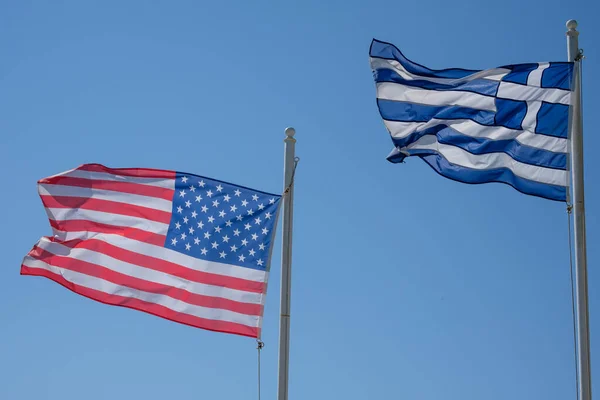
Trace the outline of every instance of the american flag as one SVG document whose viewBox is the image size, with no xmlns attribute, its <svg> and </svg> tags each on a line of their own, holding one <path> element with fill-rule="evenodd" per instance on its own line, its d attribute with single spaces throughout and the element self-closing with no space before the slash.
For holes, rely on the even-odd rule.
<svg viewBox="0 0 600 400">
<path fill-rule="evenodd" d="M 103 303 L 131 308 L 194 327 L 252 337 L 260 337 L 270 260 L 281 196 L 191 174 L 156 169 L 113 169 L 97 164 L 85 164 L 75 169 L 40 180 L 37 187 L 53 230 L 53 237 L 42 237 L 23 260 L 20 274 L 46 277 L 79 294 Z"/>
</svg>

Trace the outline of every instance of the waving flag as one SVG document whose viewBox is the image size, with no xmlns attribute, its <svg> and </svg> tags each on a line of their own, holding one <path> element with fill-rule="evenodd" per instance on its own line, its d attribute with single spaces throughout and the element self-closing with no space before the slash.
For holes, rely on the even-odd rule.
<svg viewBox="0 0 600 400">
<path fill-rule="evenodd" d="M 395 146 L 388 158 L 390 162 L 399 163 L 409 156 L 419 156 L 442 176 L 462 182 L 475 184 L 493 182 L 507 183 L 523 193 L 565 202 L 568 183 L 567 163 L 569 107 L 570 103 L 573 63 L 557 62 L 510 65 L 488 70 L 472 70 L 456 69 L 432 70 L 409 60 L 392 44 L 373 39 L 370 50 L 370 60 L 376 84 L 378 108 Z"/>
<path fill-rule="evenodd" d="M 22 261 L 21 274 L 42 276 L 53 280 L 79 294 L 104 303 L 132 308 L 195 327 L 259 338 L 260 333 L 271 253 L 281 196 L 262 192 L 196 175 L 171 171 L 144 169 L 112 169 L 96 164 L 87 164 L 61 174 L 40 180 L 37 186 L 55 235 L 42 238 Z"/>
</svg>

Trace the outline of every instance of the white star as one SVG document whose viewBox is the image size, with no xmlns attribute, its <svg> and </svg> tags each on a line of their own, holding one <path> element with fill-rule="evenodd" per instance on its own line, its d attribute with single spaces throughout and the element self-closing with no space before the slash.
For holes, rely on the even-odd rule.
<svg viewBox="0 0 600 400">
<path fill-rule="evenodd" d="M 241 214 L 236 217 L 236 218 L 238 221 L 242 221 L 243 218 Z"/>
<path fill-rule="evenodd" d="M 236 189 L 235 192 L 234 191 L 235 196 L 239 197 L 241 195 L 241 191 L 238 189 Z"/>
<path fill-rule="evenodd" d="M 213 249 L 217 249 L 219 245 L 215 240 L 213 243 L 211 243 Z"/>
<path fill-rule="evenodd" d="M 254 213 L 255 212 L 251 209 L 250 209 L 248 210 L 247 211 L 248 215 L 252 216 Z"/>
<path fill-rule="evenodd" d="M 241 232 L 237 229 L 235 229 L 234 232 L 234 236 L 239 236 Z"/>
<path fill-rule="evenodd" d="M 188 178 L 185 176 L 184 175 L 181 179 L 182 182 L 185 183 L 187 182 Z"/>
<path fill-rule="evenodd" d="M 194 240 L 194 244 L 198 245 L 200 243 L 200 239 L 196 237 Z"/>
<path fill-rule="evenodd" d="M 258 205 L 258 210 L 263 210 L 265 207 L 263 203 L 262 203 Z"/>
<path fill-rule="evenodd" d="M 209 232 L 205 232 L 204 235 L 205 238 L 208 239 L 212 236 L 211 235 Z"/>
<path fill-rule="evenodd" d="M 252 234 L 251 236 L 253 240 L 257 240 L 258 239 L 258 235 L 256 234 Z"/>
<path fill-rule="evenodd" d="M 229 202 L 231 198 L 230 197 L 228 194 L 224 196 L 224 201 Z"/>
<path fill-rule="evenodd" d="M 180 229 L 181 228 L 181 224 L 178 222 L 177 221 L 175 225 L 176 229 Z"/>
<path fill-rule="evenodd" d="M 224 242 L 228 242 L 229 240 L 229 238 L 226 234 L 225 237 L 224 235 L 222 239 L 223 241 Z"/>
<path fill-rule="evenodd" d="M 208 222 L 213 223 L 214 221 L 215 220 L 213 216 L 211 216 L 208 218 Z"/>
<path fill-rule="evenodd" d="M 275 202 L 275 198 L 272 198 L 269 200 L 269 204 L 274 204 Z"/>
<path fill-rule="evenodd" d="M 243 246 L 247 246 L 248 242 L 246 239 L 243 239 L 241 243 L 242 243 Z"/>
<path fill-rule="evenodd" d="M 186 243 L 185 247 L 188 252 L 191 248 L 191 245 L 188 243 Z"/>
<path fill-rule="evenodd" d="M 259 246 L 260 251 L 261 250 L 265 250 L 265 246 L 262 242 Z"/>
<path fill-rule="evenodd" d="M 230 247 L 232 252 L 236 252 L 237 251 L 237 247 L 234 245 Z"/>
<path fill-rule="evenodd" d="M 185 190 L 180 190 L 180 197 L 184 197 L 186 194 Z"/>
<path fill-rule="evenodd" d="M 201 254 L 204 255 L 208 254 L 207 253 L 207 249 L 206 248 L 202 248 L 201 250 Z"/>
<path fill-rule="evenodd" d="M 196 196 L 195 200 L 196 202 L 200 202 L 202 200 L 202 196 L 201 195 L 197 195 L 199 196 Z"/>
<path fill-rule="evenodd" d="M 213 202 L 212 201 L 213 207 L 218 207 L 219 203 L 220 204 L 218 200 L 215 200 Z"/>
<path fill-rule="evenodd" d="M 221 232 L 222 228 L 220 226 L 216 226 L 215 229 L 216 232 L 219 233 Z"/>
<path fill-rule="evenodd" d="M 242 206 L 247 207 L 248 203 L 248 201 L 244 200 L 242 202 Z"/>
<path fill-rule="evenodd" d="M 239 261 L 244 262 L 245 260 L 245 256 L 241 255 L 239 257 Z"/>
<path fill-rule="evenodd" d="M 259 197 L 255 194 L 253 196 L 252 194 L 252 199 L 255 201 L 257 201 Z"/>
<path fill-rule="evenodd" d="M 224 218 L 226 214 L 225 211 L 221 210 L 219 213 L 219 217 Z"/>
<path fill-rule="evenodd" d="M 231 212 L 235 212 L 237 209 L 238 208 L 234 205 L 232 205 L 231 207 L 230 205 L 230 210 Z"/>
<path fill-rule="evenodd" d="M 205 182 L 202 180 L 201 180 L 198 185 L 203 188 L 205 186 Z"/>
<path fill-rule="evenodd" d="M 226 224 L 227 227 L 231 227 L 232 226 L 232 222 L 231 221 L 227 221 Z"/>
<path fill-rule="evenodd" d="M 180 213 L 182 213 L 183 212 L 183 208 L 180 206 L 177 207 L 177 212 Z"/>
<path fill-rule="evenodd" d="M 216 186 L 218 192 L 220 192 L 224 189 L 223 188 L 220 184 L 218 186 L 217 184 L 217 188 Z"/>
<path fill-rule="evenodd" d="M 178 239 L 174 238 L 172 240 L 172 245 L 176 245 L 177 244 L 177 240 Z"/>
<path fill-rule="evenodd" d="M 223 250 L 220 254 L 220 258 L 225 258 L 226 256 L 226 254 Z"/>
<path fill-rule="evenodd" d="M 265 218 L 267 219 L 271 219 L 272 215 L 270 212 L 266 212 L 268 213 L 265 213 Z"/>
<path fill-rule="evenodd" d="M 213 193 L 211 190 L 208 190 L 206 193 L 208 197 L 212 197 Z"/>
<path fill-rule="evenodd" d="M 249 255 L 252 256 L 254 256 L 256 252 L 254 251 L 256 250 L 252 249 L 249 251 Z"/>
<path fill-rule="evenodd" d="M 184 217 L 183 222 L 186 224 L 188 224 L 189 220 L 187 217 Z"/>
<path fill-rule="evenodd" d="M 185 202 L 186 207 L 189 208 L 191 207 L 191 203 L 189 200 Z"/>
<path fill-rule="evenodd" d="M 260 260 L 257 260 L 257 264 L 258 266 L 262 266 L 263 264 L 263 263 L 262 259 L 258 259 Z"/>
<path fill-rule="evenodd" d="M 258 225 L 263 221 L 259 218 L 261 217 L 257 217 L 256 219 L 255 217 L 255 224 Z"/>
<path fill-rule="evenodd" d="M 262 231 L 263 234 L 266 235 L 267 235 L 269 231 L 268 230 L 267 228 L 263 228 Z"/>
<path fill-rule="evenodd" d="M 202 229 L 204 225 L 202 221 L 201 221 L 197 223 L 197 227 L 201 229 Z"/>
<path fill-rule="evenodd" d="M 184 240 L 185 240 L 187 236 L 185 232 L 181 234 L 181 239 Z"/>
<path fill-rule="evenodd" d="M 194 219 L 195 218 L 197 217 L 197 212 L 194 210 L 191 215 Z"/>
<path fill-rule="evenodd" d="M 192 234 L 194 233 L 194 228 L 192 227 L 189 228 L 189 233 Z"/>
<path fill-rule="evenodd" d="M 191 192 L 195 192 L 195 188 L 192 184 L 189 188 L 189 189 Z"/>
<path fill-rule="evenodd" d="M 250 230 L 251 229 L 251 225 L 248 223 L 245 224 L 245 229 L 248 230 Z"/>
<path fill-rule="evenodd" d="M 208 209 L 209 208 L 205 205 L 204 204 L 201 208 L 201 211 L 205 213 L 207 213 Z"/>
</svg>

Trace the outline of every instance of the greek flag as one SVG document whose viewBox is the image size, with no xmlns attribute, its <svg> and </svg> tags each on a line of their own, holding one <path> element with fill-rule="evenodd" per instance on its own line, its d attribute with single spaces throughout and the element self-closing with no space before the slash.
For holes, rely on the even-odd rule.
<svg viewBox="0 0 600 400">
<path fill-rule="evenodd" d="M 568 181 L 568 133 L 573 67 L 573 63 L 567 62 L 534 63 L 511 65 L 485 70 L 468 70 L 455 68 L 439 70 L 433 70 L 408 60 L 393 44 L 373 40 L 370 49 L 370 61 L 376 83 L 377 101 L 380 114 L 392 138 L 394 148 L 387 158 L 390 162 L 399 163 L 409 156 L 419 156 L 442 176 L 461 182 L 475 184 L 494 182 L 505 183 L 526 194 L 559 201 L 566 201 Z"/>
</svg>

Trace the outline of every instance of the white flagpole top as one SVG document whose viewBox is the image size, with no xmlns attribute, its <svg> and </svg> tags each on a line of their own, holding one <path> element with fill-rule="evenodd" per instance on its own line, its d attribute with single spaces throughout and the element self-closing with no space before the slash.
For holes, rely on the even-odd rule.
<svg viewBox="0 0 600 400">
<path fill-rule="evenodd" d="M 569 30 L 576 30 L 578 24 L 576 20 L 568 20 L 566 23 L 566 28 Z"/>
<path fill-rule="evenodd" d="M 285 129 L 285 133 L 287 137 L 293 137 L 295 134 L 295 129 L 293 127 L 289 127 Z"/>
</svg>

